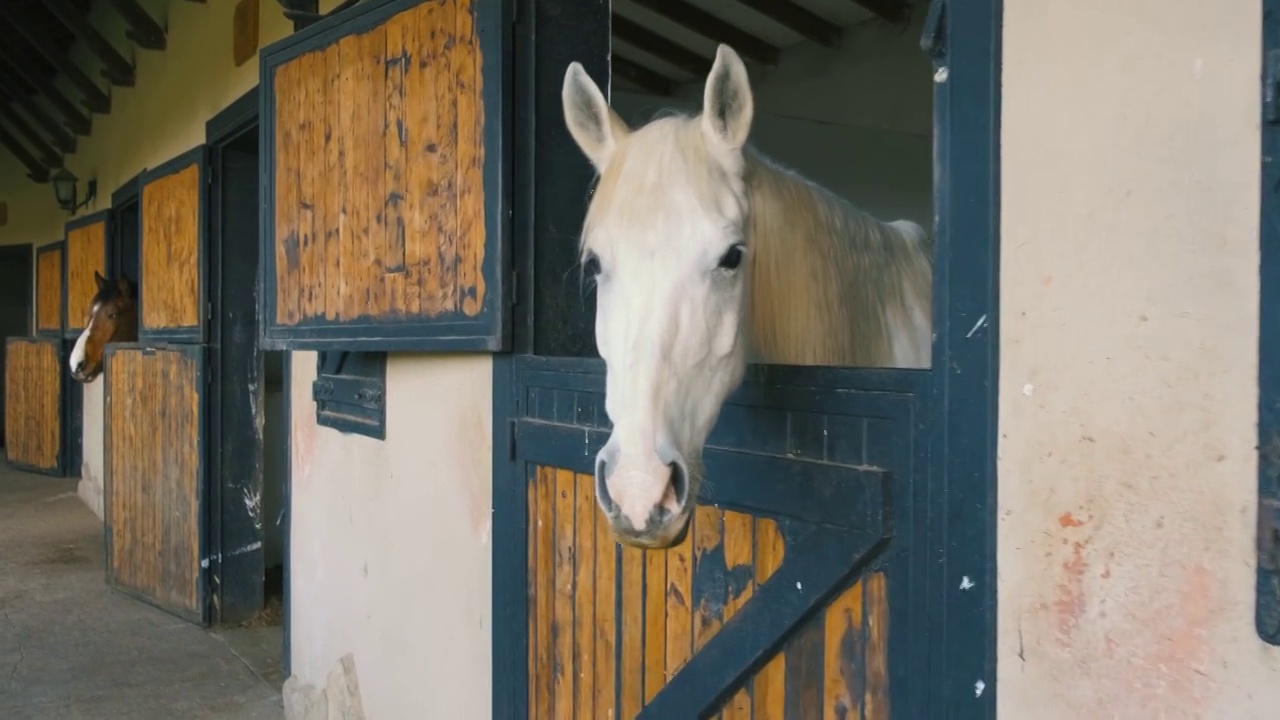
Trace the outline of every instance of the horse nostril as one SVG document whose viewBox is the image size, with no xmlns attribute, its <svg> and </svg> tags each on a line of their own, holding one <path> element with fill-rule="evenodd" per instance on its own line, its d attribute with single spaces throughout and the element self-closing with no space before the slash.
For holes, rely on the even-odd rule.
<svg viewBox="0 0 1280 720">
<path fill-rule="evenodd" d="M 688 498 L 688 481 L 687 474 L 682 463 L 677 461 L 669 463 L 669 467 L 671 471 L 669 481 L 677 503 L 680 507 L 684 507 Z"/>
<path fill-rule="evenodd" d="M 607 477 L 607 463 L 602 457 L 598 457 L 596 462 L 595 471 L 595 488 L 597 500 L 607 512 L 612 512 L 615 506 L 609 494 L 606 481 Z"/>
</svg>

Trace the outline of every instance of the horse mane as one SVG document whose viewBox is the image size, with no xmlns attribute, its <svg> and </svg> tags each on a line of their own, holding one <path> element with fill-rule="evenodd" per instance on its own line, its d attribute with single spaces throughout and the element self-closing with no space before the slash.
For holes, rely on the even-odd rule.
<svg viewBox="0 0 1280 720">
<path fill-rule="evenodd" d="M 742 182 L 710 156 L 698 116 L 667 110 L 622 141 L 604 173 L 598 176 L 584 222 L 580 251 L 585 255 L 587 238 L 604 216 L 622 224 L 650 209 L 635 198 L 674 195 L 707 207 L 724 207 L 724 203 L 744 204 L 749 213 L 744 240 L 754 255 L 749 282 L 751 349 L 764 362 L 801 365 L 928 367 L 931 353 L 932 241 L 919 225 L 909 221 L 883 222 L 830 191 L 771 160 L 749 145 L 744 148 Z"/>
<path fill-rule="evenodd" d="M 129 296 L 136 301 L 137 295 L 137 284 L 126 276 L 123 275 L 116 278 L 109 278 L 105 284 L 94 296 L 91 301 L 91 306 L 109 302 L 121 296 L 121 292 L 118 286 L 118 280 L 123 279 L 130 289 Z"/>
</svg>

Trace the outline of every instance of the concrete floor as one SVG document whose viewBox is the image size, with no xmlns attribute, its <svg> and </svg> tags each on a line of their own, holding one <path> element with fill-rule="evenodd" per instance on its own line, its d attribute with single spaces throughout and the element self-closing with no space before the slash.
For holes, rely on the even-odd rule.
<svg viewBox="0 0 1280 720">
<path fill-rule="evenodd" d="M 0 719 L 7 720 L 160 720 L 208 718 L 282 719 L 281 627 L 208 631 L 108 588 L 104 579 L 104 543 L 101 523 L 75 494 L 76 482 L 14 471 L 0 457 Z"/>
</svg>

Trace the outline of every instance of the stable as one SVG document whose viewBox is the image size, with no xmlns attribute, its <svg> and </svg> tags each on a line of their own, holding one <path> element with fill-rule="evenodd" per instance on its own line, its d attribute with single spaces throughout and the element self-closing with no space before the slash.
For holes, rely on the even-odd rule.
<svg viewBox="0 0 1280 720">
<path fill-rule="evenodd" d="M 280 606 L 287 716 L 409 718 L 889 718 L 1180 714 L 1263 718 L 1280 698 L 1280 490 L 1275 479 L 1280 330 L 1271 298 L 1280 280 L 1270 151 L 1277 139 L 1274 70 L 1280 27 L 1269 6 L 1081 2 L 1062 7 L 991 0 L 429 0 L 170 2 L 61 0 L 0 11 L 0 18 L 43 57 L 0 71 L 0 191 L 9 209 L 0 240 L 33 283 L 5 355 L 5 447 L 11 464 L 80 479 L 80 496 L 103 517 L 110 586 L 206 627 L 240 623 Z"/>
</svg>

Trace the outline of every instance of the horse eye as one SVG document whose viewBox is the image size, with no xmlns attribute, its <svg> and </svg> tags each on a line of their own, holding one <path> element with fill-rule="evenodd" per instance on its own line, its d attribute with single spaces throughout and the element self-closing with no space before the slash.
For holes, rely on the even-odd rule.
<svg viewBox="0 0 1280 720">
<path fill-rule="evenodd" d="M 589 276 L 594 277 L 600 274 L 601 268 L 598 257 L 593 253 L 589 253 L 583 261 L 584 272 Z"/>
<path fill-rule="evenodd" d="M 739 244 L 735 244 L 719 259 L 718 268 L 729 270 L 736 270 L 740 265 L 743 258 L 743 247 Z"/>
</svg>

